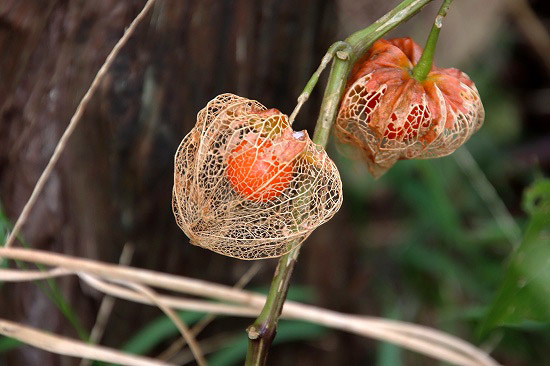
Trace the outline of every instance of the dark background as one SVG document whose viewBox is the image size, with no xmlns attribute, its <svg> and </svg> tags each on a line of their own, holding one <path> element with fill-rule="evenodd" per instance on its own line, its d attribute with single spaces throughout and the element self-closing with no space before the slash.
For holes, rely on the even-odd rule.
<svg viewBox="0 0 550 366">
<path fill-rule="evenodd" d="M 229 91 L 290 113 L 299 94 L 330 44 L 373 22 L 399 2 L 376 0 L 340 0 L 192 1 L 160 0 L 121 52 L 89 106 L 22 232 L 26 242 L 35 248 L 116 263 L 125 242 L 134 244 L 136 251 L 131 265 L 233 285 L 253 263 L 226 258 L 191 245 L 175 223 L 170 206 L 174 151 L 195 122 L 196 113 L 218 94 Z M 344 184 L 344 206 L 334 219 L 314 232 L 305 244 L 292 282 L 294 298 L 339 311 L 390 317 L 436 327 L 492 349 L 496 358 L 507 365 L 550 365 L 548 328 L 499 329 L 489 339 L 477 340 L 475 330 L 502 277 L 505 260 L 513 248 L 509 237 L 497 224 L 478 191 L 452 156 L 432 161 L 401 161 L 380 180 L 373 180 L 360 163 L 341 158 L 331 144 L 329 152 L 339 166 Z M 144 1 L 0 0 L 0 205 L 9 222 L 14 223 L 83 94 L 122 32 L 144 5 Z M 487 112 L 485 127 L 466 144 L 521 228 L 527 218 L 520 205 L 523 189 L 550 167 L 550 55 L 542 42 L 529 38 L 533 31 L 518 5 L 524 1 L 455 1 L 442 31 L 436 62 L 441 67 L 461 67 L 477 83 Z M 373 341 L 336 331 L 323 330 L 274 347 L 270 355 L 270 364 L 331 365 L 352 364 L 395 365 L 436 365 L 435 361 Z M 0 290 L 0 317 L 76 338 L 77 334 L 67 321 L 35 283 L 5 284 Z M 157 309 L 120 300 L 116 303 L 102 344 L 117 348 L 160 313 Z M 86 330 L 92 328 L 101 296 L 72 277 L 56 281 Z M 79 361 L 26 347 L 0 353 L 0 365 L 74 365 Z M 219 339 L 219 349 L 236 337 L 244 338 L 249 319 L 218 319 L 199 336 L 199 340 Z M 437 1 L 389 36 L 409 35 L 423 45 L 438 5 Z M 306 105 L 294 126 L 312 133 L 323 89 L 320 85 Z M 265 288 L 269 283 L 277 260 L 266 260 L 249 288 Z M 528 2 L 548 33 L 550 6 L 546 0 L 533 0 Z M 156 356 L 177 336 L 155 345 L 148 355 Z"/>
</svg>

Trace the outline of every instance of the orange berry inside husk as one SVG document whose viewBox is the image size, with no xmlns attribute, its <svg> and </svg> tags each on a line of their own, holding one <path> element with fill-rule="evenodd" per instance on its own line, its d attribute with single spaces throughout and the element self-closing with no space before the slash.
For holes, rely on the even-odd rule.
<svg viewBox="0 0 550 366">
<path fill-rule="evenodd" d="M 293 166 L 292 162 L 282 162 L 279 157 L 273 154 L 271 147 L 272 145 L 269 140 L 258 138 L 253 144 L 244 139 L 232 152 L 228 159 L 227 176 L 229 182 L 234 190 L 241 196 L 249 200 L 259 202 L 268 202 L 280 196 L 284 190 L 288 188 L 292 179 L 293 171 Z"/>
</svg>

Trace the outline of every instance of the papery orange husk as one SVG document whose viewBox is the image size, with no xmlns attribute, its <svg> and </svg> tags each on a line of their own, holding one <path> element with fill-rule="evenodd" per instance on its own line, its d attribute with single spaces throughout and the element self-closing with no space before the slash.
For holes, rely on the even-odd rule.
<svg viewBox="0 0 550 366">
<path fill-rule="evenodd" d="M 361 157 L 367 162 L 370 173 L 377 177 L 384 173 L 399 160 L 416 158 L 425 159 L 449 155 L 472 136 L 482 125 L 484 118 L 484 111 L 479 94 L 474 84 L 465 73 L 453 68 L 443 69 L 434 66 L 424 81 L 420 82 L 412 78 L 412 70 L 422 55 L 422 50 L 410 37 L 388 40 L 378 40 L 354 66 L 343 97 L 335 126 L 335 133 L 339 141 L 359 149 Z M 357 155 L 355 149 L 352 154 Z"/>
</svg>

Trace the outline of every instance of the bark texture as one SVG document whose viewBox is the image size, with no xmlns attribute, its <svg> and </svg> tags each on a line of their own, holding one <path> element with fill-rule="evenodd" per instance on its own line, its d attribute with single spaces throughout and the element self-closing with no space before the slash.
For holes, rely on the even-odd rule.
<svg viewBox="0 0 550 366">
<path fill-rule="evenodd" d="M 190 245 L 175 223 L 170 206 L 174 153 L 179 142 L 195 123 L 195 114 L 214 96 L 223 92 L 231 92 L 258 100 L 289 113 L 297 96 L 327 48 L 332 1 L 191 1 L 159 0 L 117 59 L 86 112 L 23 230 L 25 239 L 32 247 L 108 261 L 116 261 L 125 242 L 133 242 L 137 250 L 132 265 L 231 283 L 250 265 L 216 255 Z M 97 71 L 125 28 L 142 8 L 144 1 L 119 1 L 7 0 L 0 2 L 0 193 L 0 201 L 11 222 L 15 221 L 76 107 Z M 71 336 L 77 335 L 51 303 L 33 283 L 3 286 L 0 293 L 0 315 L 44 329 Z M 159 315 L 154 309 L 119 302 L 104 343 L 116 347 L 135 330 L 136 319 Z M 92 326 L 100 297 L 73 278 L 57 281 L 88 330 Z M 9 365 L 70 365 L 78 361 L 25 347 L 21 351 L 9 353 Z M 298 123 L 303 127 L 313 126 L 313 109 L 307 107 Z"/>
</svg>

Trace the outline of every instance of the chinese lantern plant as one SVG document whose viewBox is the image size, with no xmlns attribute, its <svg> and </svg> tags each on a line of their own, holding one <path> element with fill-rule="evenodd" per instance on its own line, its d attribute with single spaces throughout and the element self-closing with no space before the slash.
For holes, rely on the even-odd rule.
<svg viewBox="0 0 550 366">
<path fill-rule="evenodd" d="M 210 101 L 206 107 L 198 113 L 196 125 L 183 140 L 176 154 L 173 197 L 173 208 L 177 223 L 195 245 L 229 256 L 241 259 L 255 259 L 281 256 L 303 241 L 317 227 L 332 217 L 338 210 L 342 202 L 341 181 L 335 165 L 322 148 L 311 141 L 306 132 L 293 132 L 286 115 L 275 109 L 267 109 L 257 102 L 231 94 L 223 94 Z M 308 196 L 307 200 L 300 198 L 305 191 Z"/>
<path fill-rule="evenodd" d="M 380 176 L 399 159 L 426 158 L 448 155 L 467 140 L 482 125 L 484 112 L 477 90 L 466 75 L 455 69 L 439 69 L 431 65 L 441 22 L 451 1 L 444 0 L 424 51 L 409 38 L 375 42 L 383 35 L 416 13 L 431 0 L 405 0 L 372 25 L 331 46 L 301 95 L 291 120 L 311 93 L 324 67 L 334 58 L 313 140 L 304 132 L 293 132 L 288 117 L 275 109 L 267 109 L 260 103 L 230 94 L 219 95 L 198 113 L 196 125 L 181 143 L 175 157 L 173 207 L 177 222 L 194 244 L 228 256 L 243 259 L 281 257 L 263 309 L 253 324 L 248 327 L 249 344 L 246 365 L 262 365 L 266 363 L 267 352 L 273 339 L 301 244 L 314 229 L 331 218 L 338 210 L 342 201 L 342 185 L 337 168 L 324 151 L 332 125 L 340 141 L 359 149 L 373 175 Z M 350 61 L 360 59 L 352 68 Z M 353 74 L 346 82 L 350 68 Z"/>
<path fill-rule="evenodd" d="M 467 75 L 455 68 L 443 69 L 433 66 L 432 61 L 441 23 L 437 18 L 424 51 L 411 38 L 403 38 L 377 41 L 354 66 L 344 94 L 335 127 L 335 131 L 339 141 L 353 146 L 358 150 L 366 162 L 371 173 L 377 178 L 399 160 L 416 158 L 423 159 L 445 156 L 453 152 L 466 141 L 481 127 L 484 117 L 484 112 L 478 91 Z"/>
</svg>

